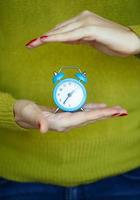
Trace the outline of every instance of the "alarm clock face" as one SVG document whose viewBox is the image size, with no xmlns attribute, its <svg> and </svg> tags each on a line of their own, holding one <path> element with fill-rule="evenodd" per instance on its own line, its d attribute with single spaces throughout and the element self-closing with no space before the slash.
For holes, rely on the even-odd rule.
<svg viewBox="0 0 140 200">
<path fill-rule="evenodd" d="M 68 111 L 75 111 L 81 108 L 84 104 L 86 100 L 87 94 L 86 95 L 86 90 L 83 84 L 79 81 L 75 79 L 71 78 L 67 78 L 69 79 L 65 79 L 59 82 L 54 89 L 53 94 L 53 98 L 55 103 L 61 110 Z"/>
</svg>

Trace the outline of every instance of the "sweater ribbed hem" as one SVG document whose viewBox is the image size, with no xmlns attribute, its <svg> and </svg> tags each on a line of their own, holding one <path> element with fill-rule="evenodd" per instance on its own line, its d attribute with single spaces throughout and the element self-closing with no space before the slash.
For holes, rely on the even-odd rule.
<svg viewBox="0 0 140 200">
<path fill-rule="evenodd" d="M 82 184 L 86 184 L 100 180 L 107 177 L 117 175 L 128 171 L 136 168 L 140 166 L 140 145 L 135 145 L 139 139 L 139 129 L 133 133 L 129 131 L 119 133 L 113 137 L 105 135 L 101 137 L 94 137 L 89 133 L 92 139 L 86 138 L 83 134 L 76 137 L 70 138 L 68 135 L 63 138 L 58 135 L 58 136 L 53 137 L 52 133 L 42 136 L 38 134 L 28 138 L 23 134 L 15 133 L 16 141 L 12 141 L 12 147 L 10 147 L 11 142 L 10 133 L 0 135 L 0 139 L 3 140 L 3 144 L 1 144 L 0 159 L 1 157 L 0 176 L 8 179 L 15 180 L 23 182 L 39 182 L 59 185 L 62 186 L 76 186 Z"/>
<path fill-rule="evenodd" d="M 27 131 L 27 129 L 25 129 L 19 126 L 16 122 L 14 118 L 13 107 L 16 101 L 17 100 L 10 95 L 11 94 L 5 93 L 0 92 L 0 127 L 3 128 L 7 128 L 15 130 Z"/>
</svg>

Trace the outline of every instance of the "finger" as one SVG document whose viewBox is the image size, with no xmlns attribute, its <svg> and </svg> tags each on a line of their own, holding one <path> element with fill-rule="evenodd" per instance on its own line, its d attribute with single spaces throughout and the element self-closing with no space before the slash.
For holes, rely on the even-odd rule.
<svg viewBox="0 0 140 200">
<path fill-rule="evenodd" d="M 98 109 L 103 108 L 108 106 L 104 103 L 91 103 L 89 104 L 85 104 L 83 107 L 84 110 L 87 111 L 95 109 Z"/>
<path fill-rule="evenodd" d="M 80 18 L 79 14 L 78 16 L 74 17 L 69 20 L 63 22 L 55 26 L 54 29 L 51 30 L 54 31 L 52 30 L 57 30 L 61 28 L 62 28 L 62 27 L 75 22 Z"/>
<path fill-rule="evenodd" d="M 80 27 L 81 26 L 81 22 L 80 21 L 76 21 L 76 22 L 71 23 L 63 26 L 58 29 L 54 30 L 52 30 L 46 33 L 45 35 L 49 36 L 54 34 L 58 34 L 66 32 L 71 31 Z"/>
<path fill-rule="evenodd" d="M 36 38 L 30 41 L 26 44 L 24 45 L 29 48 L 34 48 L 44 44 L 44 42 L 40 39 L 42 38 Z M 46 35 L 45 37 L 47 37 Z"/>
<path fill-rule="evenodd" d="M 99 109 L 95 111 L 93 111 L 85 112 L 85 118 L 88 120 L 86 121 L 97 120 L 102 119 L 114 116 L 115 115 L 127 114 L 127 111 L 119 106 L 115 106 L 113 107 L 107 107 L 100 109 Z"/>
<path fill-rule="evenodd" d="M 51 35 L 46 38 L 44 37 L 45 38 L 41 38 L 42 42 L 63 42 L 76 41 L 81 39 L 85 37 L 88 37 L 89 34 L 87 30 L 83 27 L 80 27 L 82 28 L 74 29 L 74 30 L 62 33 L 54 34 Z"/>
<path fill-rule="evenodd" d="M 86 10 L 84 11 L 83 11 L 76 16 L 72 18 L 71 19 L 59 24 L 54 27 L 55 28 L 51 30 L 57 30 L 69 24 L 71 24 L 75 22 L 81 21 L 82 23 L 82 20 L 86 18 L 89 14 L 91 14 L 91 12 Z M 94 17 L 104 19 L 102 17 L 97 15 L 94 13 L 92 13 L 93 16 L 94 14 Z"/>
<path fill-rule="evenodd" d="M 55 34 L 48 36 L 45 35 L 39 38 L 33 40 L 26 44 L 27 47 L 30 48 L 34 48 L 46 43 L 47 42 L 63 42 L 76 41 L 80 39 L 81 39 L 86 36 L 87 38 L 88 34 L 88 31 L 86 29 L 82 28 L 77 28 L 79 29 L 76 29 L 72 31 L 67 32 L 58 34 Z"/>
<path fill-rule="evenodd" d="M 104 107 L 106 108 L 102 108 L 98 110 L 93 110 L 85 112 L 76 112 L 68 116 L 67 119 L 65 116 L 64 125 L 66 127 L 76 126 L 87 122 L 92 122 L 90 121 L 94 122 L 98 120 L 103 119 L 110 117 L 111 117 L 115 114 L 119 114 L 118 113 L 121 115 L 123 113 L 127 114 L 127 111 L 125 109 L 116 107 L 110 107 L 112 108 L 106 107 L 108 108 Z"/>
<path fill-rule="evenodd" d="M 79 39 L 75 41 L 66 41 L 62 43 L 73 45 L 86 44 L 88 43 L 82 39 Z"/>
</svg>

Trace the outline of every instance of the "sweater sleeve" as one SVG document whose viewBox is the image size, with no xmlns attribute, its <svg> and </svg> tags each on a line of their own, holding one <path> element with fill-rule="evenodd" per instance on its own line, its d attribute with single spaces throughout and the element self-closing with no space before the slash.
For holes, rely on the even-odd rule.
<svg viewBox="0 0 140 200">
<path fill-rule="evenodd" d="M 140 40 L 140 25 L 132 25 L 128 27 L 139 37 Z M 138 54 L 134 56 L 136 56 L 136 57 L 140 59 L 140 54 Z"/>
<path fill-rule="evenodd" d="M 6 128 L 16 130 L 26 131 L 29 129 L 25 129 L 19 126 L 16 122 L 14 118 L 13 108 L 14 104 L 16 101 L 16 99 L 11 95 L 7 93 L 0 92 L 0 128 Z"/>
</svg>

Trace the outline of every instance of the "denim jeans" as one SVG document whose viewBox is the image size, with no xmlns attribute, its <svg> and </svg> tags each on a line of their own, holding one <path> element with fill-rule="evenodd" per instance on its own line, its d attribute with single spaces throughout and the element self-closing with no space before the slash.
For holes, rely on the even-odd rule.
<svg viewBox="0 0 140 200">
<path fill-rule="evenodd" d="M 13 181 L 8 180 L 1 177 L 0 180 L 0 200 L 140 200 L 140 168 L 136 169 L 120 175 L 109 177 L 93 183 L 88 184 L 84 184 L 72 187 L 65 187 L 56 185 L 39 183 L 27 182 L 26 183 Z"/>
</svg>

